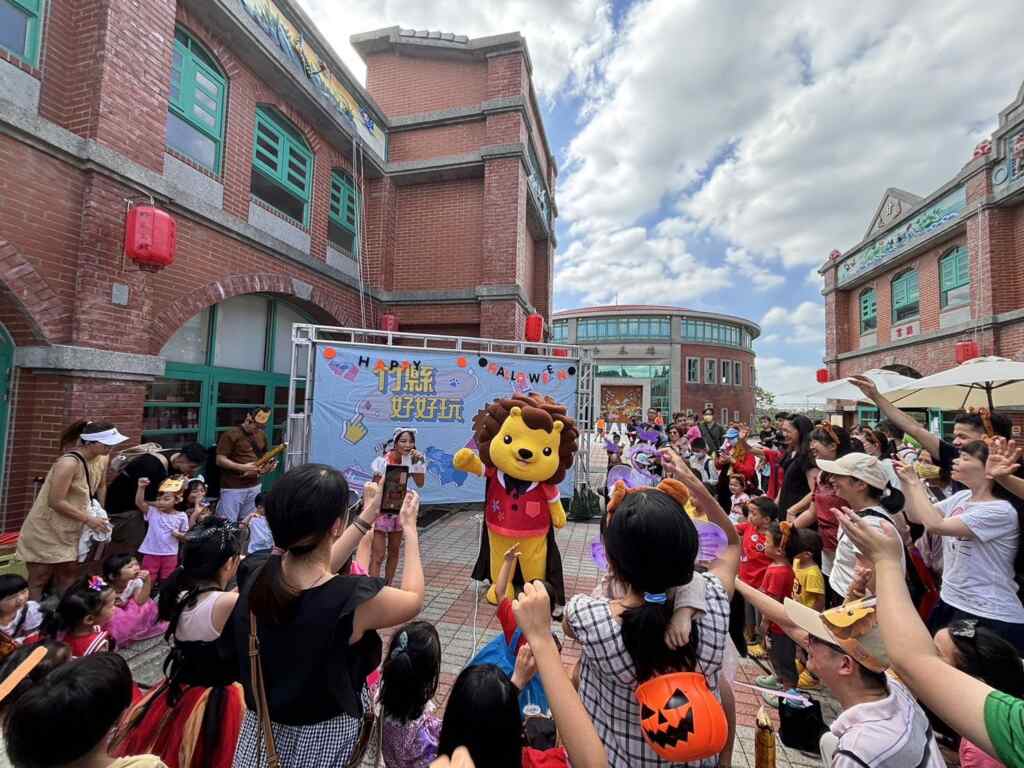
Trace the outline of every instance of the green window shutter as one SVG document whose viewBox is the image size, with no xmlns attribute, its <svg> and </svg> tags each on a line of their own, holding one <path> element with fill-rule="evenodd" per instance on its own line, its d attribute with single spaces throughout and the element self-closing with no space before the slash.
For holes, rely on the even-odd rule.
<svg viewBox="0 0 1024 768">
<path fill-rule="evenodd" d="M 918 284 L 917 271 L 908 273 L 908 284 L 907 291 L 908 303 L 916 303 L 919 299 Z"/>
<path fill-rule="evenodd" d="M 169 107 L 174 114 L 214 142 L 216 154 L 213 171 L 219 171 L 221 160 L 227 86 L 225 78 L 209 65 L 213 61 L 183 29 L 177 28 L 175 35 L 172 56 Z"/>
<path fill-rule="evenodd" d="M 954 251 L 942 259 L 940 267 L 940 290 L 948 290 L 956 286 L 957 269 L 956 258 L 957 254 Z"/>
<path fill-rule="evenodd" d="M 958 249 L 956 263 L 956 277 L 958 286 L 968 285 L 970 281 L 970 268 L 968 252 L 964 249 Z"/>
<path fill-rule="evenodd" d="M 354 234 L 356 233 L 357 215 L 358 208 L 357 195 L 352 180 L 347 175 L 334 170 L 331 180 L 330 208 L 329 213 L 330 217 L 335 223 Z"/>
<path fill-rule="evenodd" d="M 281 125 L 270 112 L 262 108 L 257 108 L 253 161 L 255 168 L 304 201 L 308 203 L 312 176 L 312 154 L 293 137 L 290 130 Z"/>
</svg>

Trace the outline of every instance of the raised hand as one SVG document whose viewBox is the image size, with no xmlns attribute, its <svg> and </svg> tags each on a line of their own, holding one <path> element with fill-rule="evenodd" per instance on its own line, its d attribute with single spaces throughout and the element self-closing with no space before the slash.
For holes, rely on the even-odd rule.
<svg viewBox="0 0 1024 768">
<path fill-rule="evenodd" d="M 401 525 L 407 532 L 410 528 L 415 531 L 417 523 L 418 513 L 420 505 L 420 496 L 415 490 L 408 490 L 402 505 L 399 516 Z"/>
<path fill-rule="evenodd" d="M 903 485 L 916 486 L 922 485 L 922 481 L 913 464 L 905 463 L 896 460 L 893 464 L 895 470 Z"/>
<path fill-rule="evenodd" d="M 516 560 L 521 554 L 518 542 L 517 542 L 505 552 L 503 557 L 506 562 L 511 562 Z"/>
<path fill-rule="evenodd" d="M 868 377 L 860 375 L 849 377 L 849 382 L 861 390 L 868 399 L 872 401 L 876 401 L 880 394 L 876 384 Z"/>
<path fill-rule="evenodd" d="M 986 477 L 993 479 L 1013 475 L 1019 470 L 1021 454 L 1023 449 L 1017 446 L 1016 441 L 1000 437 L 994 437 L 989 445 L 989 454 L 986 464 Z"/>
<path fill-rule="evenodd" d="M 513 612 L 517 623 L 528 641 L 550 632 L 551 624 L 551 609 L 550 600 L 546 590 L 540 580 L 532 583 L 528 582 L 524 585 L 523 591 L 513 602 Z"/>
<path fill-rule="evenodd" d="M 535 659 L 528 643 L 522 645 L 518 651 L 511 680 L 517 689 L 521 690 L 527 685 L 537 672 L 537 667 Z"/>
<path fill-rule="evenodd" d="M 382 499 L 382 492 L 381 485 L 376 482 L 366 482 L 364 485 L 362 517 L 369 523 L 379 515 Z"/>
</svg>

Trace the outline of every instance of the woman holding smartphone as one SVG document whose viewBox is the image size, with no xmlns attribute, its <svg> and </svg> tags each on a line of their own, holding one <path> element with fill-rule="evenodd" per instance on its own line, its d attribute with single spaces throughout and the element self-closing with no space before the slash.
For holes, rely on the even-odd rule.
<svg viewBox="0 0 1024 768">
<path fill-rule="evenodd" d="M 392 447 L 372 462 L 371 469 L 375 482 L 383 484 L 388 466 L 405 466 L 418 487 L 423 487 L 426 479 L 425 457 L 416 448 L 416 430 L 412 428 L 400 428 L 395 429 L 390 445 Z M 374 525 L 374 531 L 370 565 L 370 576 L 379 576 L 381 563 L 386 559 L 385 572 L 385 584 L 391 584 L 397 568 L 402 538 L 402 530 L 397 511 L 382 510 Z M 385 487 L 383 491 L 386 497 L 389 489 Z M 403 496 L 406 489 L 402 489 Z"/>
</svg>

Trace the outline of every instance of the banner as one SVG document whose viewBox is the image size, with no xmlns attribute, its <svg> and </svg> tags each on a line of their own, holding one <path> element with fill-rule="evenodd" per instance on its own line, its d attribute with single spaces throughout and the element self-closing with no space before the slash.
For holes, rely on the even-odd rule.
<svg viewBox="0 0 1024 768">
<path fill-rule="evenodd" d="M 518 393 L 546 394 L 567 408 L 569 416 L 576 418 L 577 367 L 574 361 L 563 358 L 520 357 L 435 350 L 416 350 L 320 343 L 315 346 L 314 380 L 309 461 L 338 467 L 356 490 L 371 478 L 370 466 L 398 426 L 416 429 L 416 448 L 426 459 L 428 480 L 420 492 L 424 504 L 483 502 L 484 479 L 453 469 L 452 456 L 462 447 L 474 448 L 472 421 L 475 415 L 491 401 Z M 570 470 L 560 487 L 563 496 L 572 496 L 572 474 Z"/>
</svg>

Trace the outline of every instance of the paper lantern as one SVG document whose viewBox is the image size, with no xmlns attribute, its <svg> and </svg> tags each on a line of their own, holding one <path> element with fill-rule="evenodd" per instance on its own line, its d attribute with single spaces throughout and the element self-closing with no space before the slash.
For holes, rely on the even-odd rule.
<svg viewBox="0 0 1024 768">
<path fill-rule="evenodd" d="M 556 348 L 552 351 L 554 356 L 563 357 L 569 357 L 569 350 L 565 348 Z"/>
<path fill-rule="evenodd" d="M 390 332 L 396 332 L 399 328 L 399 324 L 397 316 L 393 314 L 384 314 L 381 318 L 381 329 Z"/>
<path fill-rule="evenodd" d="M 544 319 L 542 315 L 534 313 L 530 315 L 526 318 L 525 331 L 525 340 L 529 342 L 536 343 L 543 341 L 544 327 Z"/>
<path fill-rule="evenodd" d="M 176 249 L 176 222 L 167 212 L 150 205 L 131 206 L 126 216 L 125 239 L 125 254 L 142 268 L 153 270 L 163 268 L 173 263 Z"/>
<path fill-rule="evenodd" d="M 829 372 L 827 368 L 821 368 L 816 371 L 816 379 L 818 383 L 827 383 L 829 380 Z"/>
<path fill-rule="evenodd" d="M 980 352 L 978 343 L 975 341 L 962 341 L 955 344 L 955 355 L 956 363 L 960 364 L 979 356 Z"/>
</svg>

